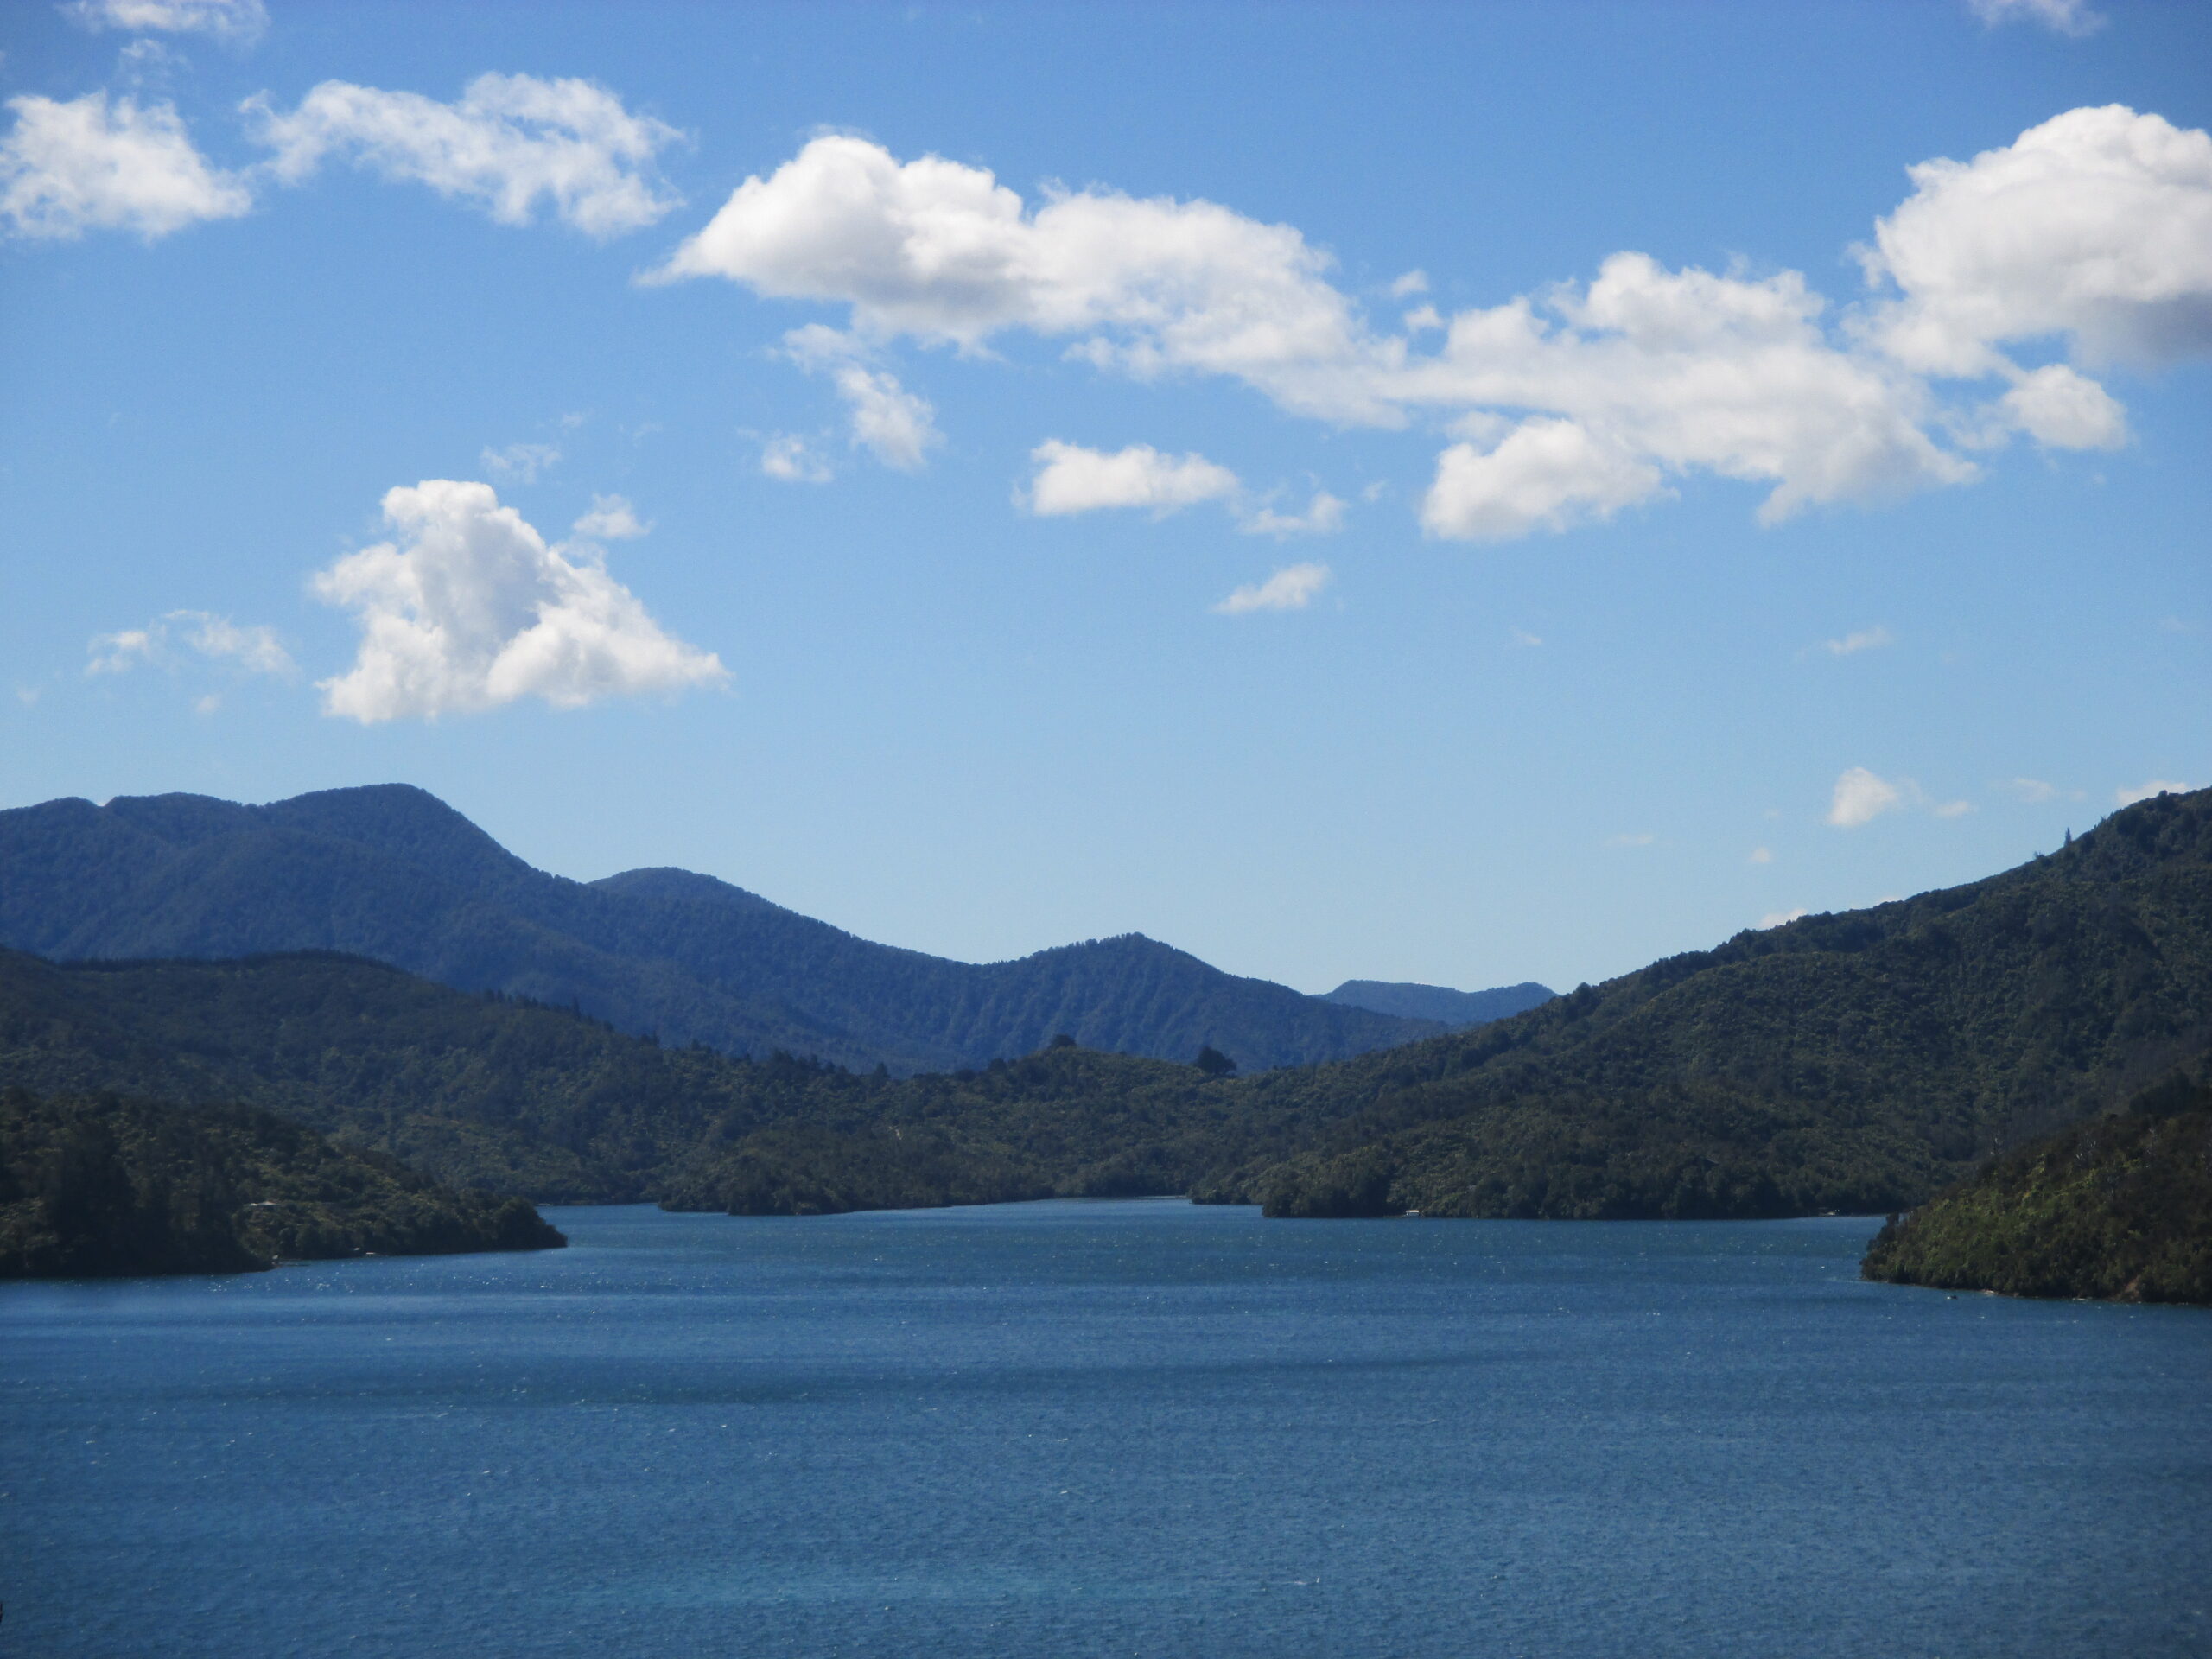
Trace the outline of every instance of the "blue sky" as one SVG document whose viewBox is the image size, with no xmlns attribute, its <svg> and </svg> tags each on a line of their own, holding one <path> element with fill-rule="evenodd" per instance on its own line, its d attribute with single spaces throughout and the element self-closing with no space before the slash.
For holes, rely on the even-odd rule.
<svg viewBox="0 0 2212 1659">
<path fill-rule="evenodd" d="M 1310 991 L 1353 976 L 1459 984 L 1596 980 L 1768 920 L 1972 879 L 2050 847 L 2145 787 L 2212 782 L 2212 10 L 2190 4 L 1112 7 L 347 6 L 229 0 L 91 0 L 0 22 L 0 804 L 185 789 L 252 801 L 367 781 L 421 784 L 537 864 L 584 879 L 652 863 L 700 868 L 871 938 L 975 960 L 1133 930 Z"/>
</svg>

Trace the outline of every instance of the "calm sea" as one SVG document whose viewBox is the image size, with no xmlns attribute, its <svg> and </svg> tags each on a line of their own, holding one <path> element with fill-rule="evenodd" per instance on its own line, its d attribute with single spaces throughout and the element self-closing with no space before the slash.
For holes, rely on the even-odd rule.
<svg viewBox="0 0 2212 1659">
<path fill-rule="evenodd" d="M 0 1287 L 0 1656 L 2182 1656 L 2212 1649 L 2212 1313 L 2021 1302 L 1861 1285 L 1862 1219 L 1751 1224 L 1289 1223 L 1158 1199 L 766 1221 L 614 1209 L 549 1211 L 575 1248 L 550 1255 L 362 1261 L 229 1279 Z"/>
</svg>

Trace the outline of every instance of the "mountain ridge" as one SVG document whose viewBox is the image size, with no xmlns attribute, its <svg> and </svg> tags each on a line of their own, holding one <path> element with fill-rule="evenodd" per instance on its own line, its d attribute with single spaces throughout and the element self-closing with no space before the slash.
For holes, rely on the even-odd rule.
<svg viewBox="0 0 2212 1659">
<path fill-rule="evenodd" d="M 0 812 L 0 944 L 55 959 L 226 957 L 316 949 L 365 955 L 453 986 L 576 1007 L 626 1030 L 740 1052 L 791 1052 L 904 1074 L 1015 1058 L 1065 1032 L 1092 1047 L 1181 1061 L 1211 1045 L 1251 1071 L 1347 1056 L 1434 1034 L 1440 1024 L 1340 1005 L 1267 982 L 1225 974 L 1171 946 L 1134 934 L 1048 949 L 1008 962 L 974 965 L 865 940 L 712 877 L 654 866 L 582 883 L 535 869 L 449 806 L 410 785 L 388 785 L 314 792 L 257 806 L 185 794 L 118 798 L 103 805 L 72 798 Z"/>
</svg>

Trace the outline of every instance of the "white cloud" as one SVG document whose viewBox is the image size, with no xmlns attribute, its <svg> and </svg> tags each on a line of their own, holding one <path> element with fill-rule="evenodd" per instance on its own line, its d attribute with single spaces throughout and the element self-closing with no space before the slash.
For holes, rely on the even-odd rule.
<svg viewBox="0 0 2212 1659">
<path fill-rule="evenodd" d="M 613 540 L 637 538 L 646 535 L 652 526 L 638 519 L 632 504 L 621 494 L 593 494 L 591 510 L 575 520 L 571 528 L 574 534 L 591 539 Z"/>
<path fill-rule="evenodd" d="M 1948 819 L 1967 815 L 1974 810 L 1973 804 L 1967 799 L 1958 799 L 1948 802 L 1935 804 L 1930 809 L 1936 817 Z"/>
<path fill-rule="evenodd" d="M 60 9 L 73 21 L 91 30 L 113 29 L 143 33 L 200 33 L 245 45 L 259 38 L 269 21 L 263 0 L 73 0 Z"/>
<path fill-rule="evenodd" d="M 1908 168 L 1916 194 L 1876 226 L 1876 247 L 1859 251 L 1870 278 L 1894 283 L 1898 296 L 1878 307 L 1867 321 L 1869 337 L 1899 361 L 1923 373 L 1977 377 L 2021 372 L 1994 348 L 2006 342 L 2056 336 L 2088 361 L 2121 358 L 2162 363 L 2212 348 L 2212 137 L 2120 105 L 2073 109 L 2025 131 L 2011 145 L 1981 153 L 1967 163 L 1940 158 Z M 2022 412 L 2091 405 L 2080 388 L 2052 378 L 2038 387 L 2026 376 Z M 2070 423 L 2085 423 L 2094 447 L 2112 441 L 2108 418 L 2055 414 L 2043 442 L 2059 443 Z"/>
<path fill-rule="evenodd" d="M 276 152 L 267 166 L 274 177 L 295 184 L 315 174 L 327 156 L 340 156 L 391 180 L 423 182 L 442 195 L 477 204 L 499 224 L 531 224 L 543 199 L 563 222 L 600 240 L 653 224 L 680 202 L 658 180 L 653 157 L 683 135 L 654 118 L 630 113 L 615 95 L 588 80 L 486 73 L 470 82 L 459 100 L 445 105 L 417 93 L 385 91 L 332 79 L 314 87 L 291 112 L 277 111 L 263 94 L 245 105 L 258 141 Z"/>
<path fill-rule="evenodd" d="M 2044 780 L 2023 777 L 2012 779 L 2002 787 L 2024 803 L 2038 804 L 2055 799 L 2059 792 L 2056 786 Z"/>
<path fill-rule="evenodd" d="M 1969 8 L 1984 23 L 1993 27 L 2012 22 L 2030 22 L 2042 24 L 2059 33 L 2075 37 L 2086 36 L 2104 26 L 2106 18 L 2088 8 L 2084 0 L 1968 0 Z"/>
<path fill-rule="evenodd" d="M 1788 911 L 1770 912 L 1764 915 L 1757 925 L 1758 931 L 1765 931 L 1783 925 L 1806 917 L 1809 912 L 1805 907 L 1800 906 Z"/>
<path fill-rule="evenodd" d="M 635 596 L 610 576 L 589 548 L 551 546 L 486 483 L 428 480 L 388 492 L 381 505 L 397 538 L 343 556 L 314 579 L 318 597 L 355 611 L 364 635 L 351 671 L 319 683 L 327 713 L 367 722 L 480 711 L 534 696 L 558 708 L 575 708 L 610 696 L 674 690 L 728 679 L 719 659 L 666 635 Z"/>
<path fill-rule="evenodd" d="M 2007 428 L 2022 431 L 2047 448 L 2110 449 L 2124 446 L 2129 435 L 2124 408 L 2098 383 L 2065 365 L 2054 364 L 2018 374 L 2012 385 L 1984 416 L 1999 433 Z"/>
<path fill-rule="evenodd" d="M 102 91 L 64 103 L 29 94 L 8 99 L 16 122 L 0 145 L 0 215 L 17 236 L 72 240 L 90 229 L 125 230 L 150 242 L 200 221 L 242 216 L 252 207 L 251 192 L 237 177 L 209 166 L 193 144 L 172 105 L 164 103 L 142 107 L 128 96 L 111 101 Z"/>
<path fill-rule="evenodd" d="M 1218 614 L 1239 615 L 1258 611 L 1282 611 L 1305 608 L 1332 578 L 1328 566 L 1318 563 L 1301 563 L 1278 569 L 1263 582 L 1241 586 L 1212 608 Z"/>
<path fill-rule="evenodd" d="M 95 636 L 88 642 L 86 674 L 125 672 L 140 662 L 154 660 L 157 644 L 153 629 L 133 629 Z"/>
<path fill-rule="evenodd" d="M 1274 535 L 1280 539 L 1291 536 L 1333 534 L 1341 530 L 1347 504 L 1325 491 L 1317 491 L 1302 513 L 1282 514 L 1264 505 L 1244 515 L 1237 527 L 1242 533 Z"/>
<path fill-rule="evenodd" d="M 2154 779 L 2137 786 L 2119 788 L 2113 792 L 2116 804 L 2123 807 L 2166 793 L 2178 794 L 2190 792 L 2194 786 L 2180 781 Z"/>
<path fill-rule="evenodd" d="M 1421 508 L 1421 526 L 1431 535 L 1462 539 L 1497 540 L 1515 537 L 1537 529 L 1564 530 L 1580 523 L 1602 521 L 1620 509 L 1662 492 L 1658 469 L 1595 436 L 1572 420 L 1537 417 L 1524 421 L 1487 453 L 1465 442 L 1444 450 Z"/>
<path fill-rule="evenodd" d="M 811 449 L 804 437 L 781 433 L 769 437 L 763 444 L 760 465 L 763 474 L 783 482 L 818 484 L 829 481 L 833 475 L 832 468 Z"/>
<path fill-rule="evenodd" d="M 1194 453 L 1173 457 L 1143 443 L 1109 453 L 1050 439 L 1032 450 L 1031 459 L 1037 469 L 1025 494 L 1027 510 L 1039 516 L 1064 516 L 1104 509 L 1141 508 L 1159 518 L 1208 500 L 1234 500 L 1242 488 L 1236 474 Z"/>
<path fill-rule="evenodd" d="M 1840 638 L 1825 641 L 1822 647 L 1834 656 L 1842 657 L 1872 649 L 1885 647 L 1895 643 L 1895 637 L 1885 626 L 1878 625 L 1871 628 L 1850 632 Z"/>
<path fill-rule="evenodd" d="M 1854 766 L 1845 771 L 1836 780 L 1827 822 L 1840 828 L 1857 828 L 1884 814 L 1902 808 L 1918 791 L 1908 782 L 1891 783 L 1864 767 Z"/>
<path fill-rule="evenodd" d="M 649 280 L 721 276 L 764 296 L 846 306 L 849 339 L 879 353 L 899 336 L 979 353 L 1008 333 L 1060 342 L 1065 356 L 1143 379 L 1184 372 L 1232 377 L 1291 412 L 1345 425 L 1434 422 L 1460 440 L 1444 450 L 1421 512 L 1430 535 L 1494 540 L 1604 520 L 1697 473 L 1764 485 L 1763 523 L 1821 505 L 1879 500 L 1980 477 L 1966 453 L 2025 435 L 2052 448 L 2107 448 L 2126 440 L 2121 406 L 2075 364 L 2022 367 L 1999 344 L 2058 334 L 2086 359 L 2125 353 L 2161 359 L 2212 340 L 2212 138 L 2123 109 L 2071 111 L 1965 165 L 1937 160 L 1911 169 L 1916 194 L 1877 226 L 1864 262 L 1878 292 L 1840 321 L 1795 270 L 1761 276 L 1670 268 L 1633 251 L 1604 259 L 1595 276 L 1441 318 L 1424 308 L 1390 333 L 1331 282 L 1332 259 L 1291 226 L 1263 224 L 1213 203 L 1051 188 L 1029 202 L 984 169 L 931 156 L 903 162 L 879 145 L 849 135 L 817 137 L 770 175 L 748 178 Z M 1942 379 L 2003 380 L 1993 392 L 1938 391 Z M 1393 287 L 1406 299 L 1420 289 L 1411 272 Z"/>
<path fill-rule="evenodd" d="M 526 486 L 534 483 L 542 474 L 551 469 L 562 458 L 562 451 L 556 446 L 539 443 L 516 443 L 497 450 L 487 447 L 480 452 L 480 462 L 501 480 Z"/>
<path fill-rule="evenodd" d="M 1541 647 L 1545 643 L 1544 638 L 1515 626 L 1510 632 L 1509 638 L 1510 645 L 1521 648 Z"/>
<path fill-rule="evenodd" d="M 124 672 L 140 664 L 175 663 L 171 637 L 179 637 L 183 646 L 211 660 L 229 661 L 245 672 L 288 677 L 296 673 L 296 665 L 271 628 L 260 625 L 240 626 L 226 617 L 201 611 L 179 610 L 167 613 L 143 627 L 97 636 L 88 644 L 87 674 Z"/>
<path fill-rule="evenodd" d="M 1772 863 L 1775 855 L 1768 847 L 1759 846 L 1753 849 L 1748 858 L 1748 862 L 1757 865 L 1764 865 Z"/>
<path fill-rule="evenodd" d="M 849 135 L 817 137 L 767 178 L 749 177 L 656 274 L 656 281 L 718 275 L 768 296 L 849 303 L 855 328 L 874 340 L 902 334 L 975 348 L 994 334 L 1016 328 L 1048 337 L 1077 336 L 1078 356 L 1145 378 L 1176 368 L 1236 376 L 1290 409 L 1339 420 L 1395 423 L 1401 417 L 1370 382 L 1387 358 L 1360 328 L 1350 302 L 1321 276 L 1330 262 L 1292 226 L 1265 225 L 1207 201 L 1141 200 L 1105 191 L 1052 192 L 1033 213 L 988 171 L 931 156 L 902 164 L 880 146 Z"/>
<path fill-rule="evenodd" d="M 885 464 L 904 471 L 918 471 L 925 463 L 928 450 L 944 442 L 934 422 L 934 408 L 926 399 L 907 391 L 891 372 L 868 365 L 867 345 L 855 336 L 818 325 L 808 325 L 785 336 L 783 353 L 810 372 L 826 372 L 848 407 L 850 440 L 856 446 L 868 448 Z"/>
<path fill-rule="evenodd" d="M 1414 269 L 1403 273 L 1389 285 L 1389 292 L 1393 297 L 1402 299 L 1427 293 L 1430 287 L 1430 281 L 1424 270 Z"/>
</svg>

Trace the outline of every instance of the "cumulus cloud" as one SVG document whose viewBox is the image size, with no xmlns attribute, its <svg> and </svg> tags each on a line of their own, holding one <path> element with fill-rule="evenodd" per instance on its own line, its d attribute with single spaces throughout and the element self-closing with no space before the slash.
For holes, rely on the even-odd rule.
<svg viewBox="0 0 2212 1659">
<path fill-rule="evenodd" d="M 1984 23 L 1993 27 L 2012 22 L 2026 22 L 2042 24 L 2059 33 L 2075 37 L 2086 36 L 2105 25 L 2106 18 L 2088 8 L 2084 0 L 1968 0 L 1969 8 Z"/>
<path fill-rule="evenodd" d="M 1389 291 L 1394 298 L 1404 299 L 1427 293 L 1431 286 L 1425 270 L 1415 269 L 1403 273 L 1390 284 Z"/>
<path fill-rule="evenodd" d="M 2070 110 L 1966 162 L 1937 158 L 1908 168 L 1916 193 L 1875 227 L 1875 245 L 1858 251 L 1870 278 L 1897 290 L 1867 319 L 1868 337 L 1897 360 L 1926 374 L 2024 377 L 1996 347 L 2012 341 L 2057 337 L 2083 359 L 2164 362 L 2212 349 L 2212 137 L 2120 105 Z M 2056 407 L 2050 443 L 2083 416 L 2063 411 L 2088 401 L 2079 387 L 2053 378 L 2023 394 L 2024 410 Z M 2105 442 L 2110 422 L 2088 419 L 2095 442 Z"/>
<path fill-rule="evenodd" d="M 0 217 L 17 236 L 34 238 L 71 240 L 94 228 L 135 232 L 150 242 L 204 220 L 238 217 L 251 209 L 251 192 L 238 177 L 212 167 L 196 149 L 173 107 L 165 102 L 142 107 L 128 96 L 111 100 L 104 91 L 63 102 L 29 94 L 7 100 L 16 121 L 0 145 Z"/>
<path fill-rule="evenodd" d="M 849 135 L 817 137 L 768 177 L 746 179 L 706 226 L 683 244 L 654 279 L 722 276 L 769 296 L 847 303 L 857 330 L 875 340 L 902 334 L 973 348 L 1006 329 L 1074 339 L 1081 357 L 1145 378 L 1178 368 L 1232 375 L 1255 385 L 1287 408 L 1337 420 L 1395 422 L 1399 417 L 1366 372 L 1388 359 L 1360 327 L 1350 301 L 1323 277 L 1331 261 L 1290 226 L 1265 225 L 1210 202 L 1135 199 L 1108 191 L 1052 192 L 1034 213 L 988 171 L 931 156 L 902 164 L 881 146 Z"/>
<path fill-rule="evenodd" d="M 1623 508 L 1662 492 L 1659 470 L 1570 420 L 1536 416 L 1522 423 L 1487 451 L 1472 443 L 1455 444 L 1443 452 L 1421 509 L 1421 527 L 1430 535 L 1462 539 L 1496 540 L 1515 538 L 1539 528 L 1557 531 L 1578 523 L 1601 521 Z"/>
<path fill-rule="evenodd" d="M 1058 342 L 1065 356 L 1143 379 L 1180 373 L 1230 376 L 1291 412 L 1351 426 L 1434 422 L 1452 433 L 1420 510 L 1428 534 L 1483 541 L 1600 523 L 1699 473 L 1763 486 L 1762 523 L 1827 504 L 1872 502 L 1980 477 L 1970 453 L 2024 435 L 2050 448 L 2106 449 L 2126 441 L 2125 410 L 2082 366 L 2123 354 L 2159 361 L 2212 343 L 2212 137 L 2118 108 L 2071 111 L 1967 163 L 1936 160 L 1910 169 L 1915 194 L 1877 225 L 1864 261 L 1873 293 L 1840 317 L 1795 270 L 1764 275 L 1668 268 L 1634 251 L 1606 257 L 1593 277 L 1443 317 L 1424 305 L 1391 333 L 1332 282 L 1332 259 L 1291 226 L 1261 223 L 1215 203 L 1052 188 L 1030 202 L 984 169 L 929 155 L 909 162 L 855 136 L 818 137 L 769 175 L 748 178 L 647 280 L 721 276 L 767 296 L 845 306 L 848 339 L 880 353 L 899 336 L 982 353 L 1007 334 Z M 2076 360 L 2024 366 L 1999 347 L 2041 336 L 2058 336 Z M 1410 272 L 1391 287 L 1410 299 L 1427 281 Z"/>
<path fill-rule="evenodd" d="M 583 537 L 599 540 L 617 540 L 641 537 L 650 531 L 652 525 L 637 518 L 632 503 L 621 494 L 593 494 L 591 509 L 572 524 L 572 533 Z"/>
<path fill-rule="evenodd" d="M 761 472 L 766 476 L 787 483 L 824 483 L 833 476 L 831 467 L 814 452 L 804 436 L 779 433 L 764 442 L 760 463 Z"/>
<path fill-rule="evenodd" d="M 850 438 L 855 446 L 868 448 L 883 463 L 902 471 L 918 471 L 925 463 L 928 451 L 944 442 L 935 424 L 933 406 L 925 399 L 906 390 L 892 372 L 871 365 L 868 347 L 857 337 L 817 325 L 808 325 L 785 336 L 784 354 L 810 372 L 827 374 L 847 406 Z"/>
<path fill-rule="evenodd" d="M 474 79 L 454 103 L 334 80 L 317 85 L 291 111 L 278 111 L 263 94 L 245 105 L 258 140 L 275 152 L 267 169 L 283 182 L 300 183 L 334 156 L 394 180 L 424 183 L 443 196 L 474 203 L 502 225 L 531 224 L 543 200 L 561 222 L 600 240 L 652 225 L 680 202 L 658 178 L 653 158 L 682 134 L 654 118 L 630 113 L 614 94 L 587 80 L 488 73 Z"/>
<path fill-rule="evenodd" d="M 1325 491 L 1317 491 L 1302 512 L 1282 513 L 1264 504 L 1244 514 L 1237 526 L 1242 533 L 1273 535 L 1280 539 L 1294 536 L 1334 534 L 1342 529 L 1347 504 Z"/>
<path fill-rule="evenodd" d="M 1276 570 L 1265 582 L 1239 587 L 1212 609 L 1217 613 L 1235 616 L 1258 611 L 1284 611 L 1305 608 L 1332 579 L 1328 566 L 1318 563 L 1300 563 Z"/>
<path fill-rule="evenodd" d="M 1840 638 L 1824 641 L 1822 648 L 1834 656 L 1841 657 L 1888 646 L 1895 643 L 1895 637 L 1885 626 L 1878 625 L 1871 628 L 1849 632 Z"/>
<path fill-rule="evenodd" d="M 562 451 L 556 446 L 539 443 L 515 443 L 497 450 L 487 447 L 480 452 L 480 461 L 494 475 L 507 481 L 525 485 L 533 484 L 542 474 L 551 469 L 562 458 Z"/>
<path fill-rule="evenodd" d="M 96 636 L 88 643 L 87 674 L 124 672 L 141 664 L 175 663 L 181 650 L 210 660 L 228 662 L 245 672 L 288 677 L 296 672 L 296 665 L 271 628 L 260 625 L 242 626 L 224 616 L 191 609 L 170 612 L 143 627 Z"/>
<path fill-rule="evenodd" d="M 140 33 L 198 33 L 245 45 L 259 38 L 269 21 L 263 0 L 73 0 L 60 8 L 64 15 L 83 27 L 94 30 L 112 29 Z"/>
<path fill-rule="evenodd" d="M 1065 516 L 1111 508 L 1140 508 L 1161 517 L 1209 500 L 1233 500 L 1242 489 L 1236 474 L 1195 453 L 1172 457 L 1148 445 L 1136 444 L 1109 453 L 1049 439 L 1031 452 L 1036 470 L 1023 499 L 1029 511 L 1039 516 Z"/>
<path fill-rule="evenodd" d="M 677 690 L 728 679 L 719 658 L 665 634 L 635 596 L 610 576 L 590 547 L 550 545 L 484 482 L 428 480 L 388 492 L 381 505 L 396 538 L 343 556 L 314 579 L 318 597 L 355 612 L 363 636 L 351 671 L 319 683 L 327 713 L 367 722 L 485 710 L 533 696 L 557 708 L 576 708 L 610 696 Z"/>
<path fill-rule="evenodd" d="M 2181 781 L 2153 779 L 2134 787 L 2120 787 L 2115 791 L 2114 798 L 2117 805 L 2123 807 L 2164 794 L 2171 793 L 2178 794 L 2190 792 L 2194 786 Z"/>
<path fill-rule="evenodd" d="M 1883 814 L 1901 809 L 1917 791 L 1908 783 L 1891 783 L 1862 766 L 1854 766 L 1841 773 L 1834 785 L 1827 822 L 1839 828 L 1860 827 Z"/>
</svg>

